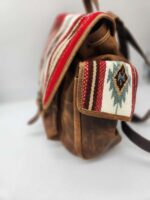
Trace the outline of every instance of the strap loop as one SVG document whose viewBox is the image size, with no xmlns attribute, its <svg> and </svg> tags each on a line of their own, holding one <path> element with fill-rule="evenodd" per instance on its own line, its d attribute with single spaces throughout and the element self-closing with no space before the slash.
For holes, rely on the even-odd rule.
<svg viewBox="0 0 150 200">
<path fill-rule="evenodd" d="M 87 13 L 93 12 L 93 8 L 92 3 L 93 3 L 97 11 L 99 10 L 99 5 L 98 0 L 83 0 L 84 6 Z"/>
</svg>

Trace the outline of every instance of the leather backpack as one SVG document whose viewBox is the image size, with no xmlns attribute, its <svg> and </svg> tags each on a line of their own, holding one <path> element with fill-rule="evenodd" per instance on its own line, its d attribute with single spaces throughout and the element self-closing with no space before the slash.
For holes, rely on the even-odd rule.
<svg viewBox="0 0 150 200">
<path fill-rule="evenodd" d="M 95 0 L 83 0 L 87 14 L 68 14 L 66 13 L 58 15 L 50 32 L 42 58 L 40 68 L 39 92 L 37 101 L 39 109 L 38 115 L 28 123 L 32 123 L 40 116 L 42 117 L 45 130 L 48 139 L 56 140 L 60 140 L 71 153 L 87 159 L 100 155 L 110 149 L 121 141 L 121 137 L 117 128 L 118 121 L 121 121 L 121 126 L 124 133 L 137 145 L 146 151 L 150 152 L 150 142 L 131 129 L 126 122 L 130 121 L 137 122 L 145 121 L 149 118 L 150 112 L 141 118 L 134 114 L 138 77 L 137 71 L 133 64 L 131 64 L 129 60 L 128 43 L 132 44 L 149 65 L 148 61 L 145 55 L 121 20 L 111 12 L 105 13 L 97 11 L 93 12 L 93 5 L 99 10 L 98 2 Z"/>
</svg>

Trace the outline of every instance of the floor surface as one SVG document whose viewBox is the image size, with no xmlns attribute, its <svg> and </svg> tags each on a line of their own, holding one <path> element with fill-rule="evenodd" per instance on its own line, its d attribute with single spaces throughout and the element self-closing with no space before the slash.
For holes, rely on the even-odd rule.
<svg viewBox="0 0 150 200">
<path fill-rule="evenodd" d="M 36 108 L 33 100 L 24 102 L 8 104 L 4 104 L 0 106 L 0 200 L 150 200 L 150 154 L 143 151 L 130 142 L 121 132 L 123 139 L 121 143 L 103 156 L 92 160 L 86 161 L 74 156 L 68 152 L 60 142 L 48 141 L 45 136 L 41 121 L 38 121 L 34 126 L 27 126 L 26 122 L 34 113 Z M 137 114 L 144 114 L 149 107 L 150 109 L 150 97 L 149 86 L 143 86 L 139 88 L 136 110 Z M 150 139 L 150 121 L 149 121 L 141 125 L 132 125 L 132 127 L 139 131 L 144 136 Z"/>
</svg>

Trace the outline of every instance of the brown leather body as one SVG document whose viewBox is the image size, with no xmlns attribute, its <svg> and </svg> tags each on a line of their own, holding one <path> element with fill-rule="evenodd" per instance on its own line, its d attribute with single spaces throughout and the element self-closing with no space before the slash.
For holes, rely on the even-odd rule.
<svg viewBox="0 0 150 200">
<path fill-rule="evenodd" d="M 114 120 L 103 119 L 85 115 L 80 113 L 77 108 L 76 102 L 77 96 L 78 67 L 78 63 L 86 59 L 110 60 L 114 60 L 127 61 L 119 52 L 115 36 L 115 28 L 112 23 L 108 20 L 101 20 L 94 28 L 89 35 L 82 45 L 77 55 L 71 65 L 64 79 L 62 84 L 53 101 L 47 113 L 43 114 L 43 120 L 48 138 L 53 139 L 60 139 L 69 151 L 77 155 L 87 159 L 92 158 L 105 152 L 113 146 L 120 142 L 121 138 L 116 128 L 118 122 Z"/>
<path fill-rule="evenodd" d="M 61 122 L 62 126 L 61 133 L 61 139 L 64 144 L 71 152 L 87 159 L 92 158 L 103 153 L 111 147 L 119 142 L 120 142 L 121 138 L 116 130 L 117 121 L 112 120 L 102 119 L 87 116 L 80 113 L 79 112 L 76 105 L 76 98 L 77 92 L 76 88 L 77 78 L 72 75 L 70 71 L 67 75 L 64 86 L 64 91 L 62 98 L 62 103 Z"/>
</svg>

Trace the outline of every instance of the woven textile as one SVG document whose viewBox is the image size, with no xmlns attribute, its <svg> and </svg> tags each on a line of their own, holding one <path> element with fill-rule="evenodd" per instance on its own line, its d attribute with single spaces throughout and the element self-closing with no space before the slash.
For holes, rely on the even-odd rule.
<svg viewBox="0 0 150 200">
<path fill-rule="evenodd" d="M 94 13 L 84 15 L 70 14 L 63 14 L 57 17 L 52 30 L 49 36 L 45 51 L 44 52 L 41 64 L 41 70 L 40 85 L 42 93 L 43 99 L 43 107 L 46 108 L 49 106 L 65 74 L 77 52 L 85 39 L 91 30 L 98 21 L 100 18 L 105 17 L 105 13 L 96 12 Z"/>
<path fill-rule="evenodd" d="M 135 100 L 137 85 L 137 73 L 135 69 L 132 65 L 123 62 L 117 61 L 87 61 L 80 64 L 80 75 L 79 79 L 81 79 L 81 85 L 80 82 L 78 87 L 79 97 L 79 101 L 78 105 L 80 110 L 89 113 L 89 114 L 94 113 L 98 116 L 119 119 L 130 120 L 131 117 L 134 111 L 135 104 Z"/>
</svg>

